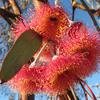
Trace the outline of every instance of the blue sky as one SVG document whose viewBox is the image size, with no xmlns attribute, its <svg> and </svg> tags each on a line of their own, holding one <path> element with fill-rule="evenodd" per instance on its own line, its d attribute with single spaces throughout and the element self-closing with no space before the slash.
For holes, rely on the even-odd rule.
<svg viewBox="0 0 100 100">
<path fill-rule="evenodd" d="M 75 13 L 75 21 L 81 21 L 86 25 L 90 27 L 94 27 L 93 24 L 93 23 L 90 17 L 87 12 L 79 10 L 78 8 Z M 97 88 L 92 88 L 91 86 L 96 84 L 100 83 L 100 69 L 99 71 L 88 78 L 86 79 L 88 84 L 90 85 L 90 86 L 93 90 L 95 94 L 100 94 L 100 90 L 99 88 L 99 92 Z M 62 5 L 68 13 L 71 19 L 72 10 L 71 9 L 71 5 L 69 1 L 70 0 L 61 0 L 61 3 Z M 3 92 L 0 92 L 0 100 L 9 100 L 9 97 L 8 99 L 9 93 L 8 94 L 8 96 L 6 96 L 3 94 L 1 93 Z M 37 95 L 36 98 L 38 100 L 46 100 L 46 96 L 42 96 L 44 97 L 41 99 L 40 99 L 42 95 Z M 16 93 L 15 100 L 18 100 L 18 93 Z M 2 89 L 0 89 L 0 91 L 2 91 Z M 7 92 L 6 89 L 5 91 Z M 0 5 L 1 7 L 1 3 Z M 1 47 L 1 43 L 0 45 Z M 0 55 L 1 57 L 1 53 Z"/>
</svg>

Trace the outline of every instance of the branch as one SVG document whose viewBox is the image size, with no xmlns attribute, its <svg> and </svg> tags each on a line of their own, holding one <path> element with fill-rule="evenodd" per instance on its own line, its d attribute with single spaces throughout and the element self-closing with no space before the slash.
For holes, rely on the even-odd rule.
<svg viewBox="0 0 100 100">
<path fill-rule="evenodd" d="M 46 41 L 41 48 L 37 54 L 34 61 L 33 61 L 29 67 L 31 68 L 32 66 L 33 68 L 34 64 L 35 66 L 40 57 L 42 53 L 46 47 L 48 43 L 48 41 Z"/>
<path fill-rule="evenodd" d="M 10 26 L 13 22 L 5 16 L 0 15 L 2 16 L 1 17 L 5 19 Z"/>
<path fill-rule="evenodd" d="M 48 3 L 48 0 L 36 0 L 44 3 Z"/>
<path fill-rule="evenodd" d="M 25 0 L 27 1 L 22 3 L 22 7 L 19 8 L 21 9 L 25 9 L 27 5 L 29 2 L 29 0 Z"/>
<path fill-rule="evenodd" d="M 13 19 L 17 19 L 15 18 L 19 16 L 8 11 L 1 8 L 0 9 L 0 15 L 4 15 L 9 18 Z"/>
<path fill-rule="evenodd" d="M 58 6 L 60 5 L 60 0 L 55 0 L 55 5 Z"/>
<path fill-rule="evenodd" d="M 67 94 L 69 97 L 70 98 L 72 99 L 70 100 L 74 100 L 73 94 L 72 93 L 70 89 L 68 91 L 67 89 Z"/>
<path fill-rule="evenodd" d="M 33 0 L 33 3 L 35 7 L 36 8 L 41 7 L 39 6 L 43 3 L 47 4 L 45 3 L 48 3 L 48 0 Z"/>
<path fill-rule="evenodd" d="M 0 14 L 8 23 L 10 26 L 12 24 L 12 20 L 13 20 L 17 19 L 15 18 L 19 16 L 12 13 L 1 8 L 0 9 Z"/>
<path fill-rule="evenodd" d="M 87 97 L 88 94 L 91 98 L 92 100 L 93 98 L 85 88 L 83 84 L 80 82 L 80 84 L 84 92 L 84 94 L 86 98 L 86 100 L 88 100 Z"/>
<path fill-rule="evenodd" d="M 92 13 L 87 5 L 84 1 L 85 0 L 79 0 L 81 1 L 83 5 L 86 9 L 90 16 L 97 30 L 100 31 L 100 29 L 98 24 L 95 18 L 92 14 Z"/>
<path fill-rule="evenodd" d="M 26 94 L 22 94 L 21 96 L 21 100 L 28 100 L 28 98 Z"/>
<path fill-rule="evenodd" d="M 24 3 L 23 2 L 21 6 L 20 4 L 18 3 L 22 1 L 17 2 L 19 1 L 18 0 L 14 0 L 17 8 L 18 9 L 20 14 L 22 13 L 22 11 L 21 7 L 22 7 Z"/>
<path fill-rule="evenodd" d="M 9 2 L 11 5 L 14 12 L 14 14 L 20 14 L 20 10 L 19 10 L 18 6 L 14 0 L 9 0 Z"/>
<path fill-rule="evenodd" d="M 35 95 L 34 94 L 32 95 L 28 95 L 28 100 L 35 100 Z"/>
<path fill-rule="evenodd" d="M 88 10 L 92 12 L 91 13 L 95 16 L 96 16 L 100 17 L 100 8 L 96 10 L 88 7 L 90 9 Z M 73 4 L 73 7 L 81 9 L 86 11 L 87 10 L 84 5 L 80 4 L 82 3 L 77 3 L 77 2 Z"/>
<path fill-rule="evenodd" d="M 73 88 L 74 87 L 70 87 L 70 91 L 71 91 L 74 98 L 74 100 L 77 100 L 77 97 L 75 92 Z"/>
<path fill-rule="evenodd" d="M 76 7 L 72 6 L 72 21 L 74 21 L 75 13 Z M 75 5 L 76 4 L 76 0 L 72 0 L 72 5 Z"/>
</svg>

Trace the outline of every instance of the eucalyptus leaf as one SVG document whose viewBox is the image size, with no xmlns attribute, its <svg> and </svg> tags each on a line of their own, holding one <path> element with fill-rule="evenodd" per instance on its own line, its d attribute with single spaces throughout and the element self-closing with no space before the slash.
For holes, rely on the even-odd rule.
<svg viewBox="0 0 100 100">
<path fill-rule="evenodd" d="M 3 82 L 5 82 L 12 78 L 21 68 L 24 64 L 28 62 L 29 60 L 36 52 L 40 47 L 42 43 L 42 39 L 36 32 L 32 30 L 29 30 L 23 33 L 22 34 L 16 41 L 11 49 L 8 53 L 6 57 L 5 58 L 4 63 L 3 61 L 2 68 L 0 74 L 0 80 Z"/>
</svg>

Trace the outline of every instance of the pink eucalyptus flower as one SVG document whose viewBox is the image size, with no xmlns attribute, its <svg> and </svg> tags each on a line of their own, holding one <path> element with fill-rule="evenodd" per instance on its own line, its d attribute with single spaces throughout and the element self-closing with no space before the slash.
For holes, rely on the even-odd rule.
<svg viewBox="0 0 100 100">
<path fill-rule="evenodd" d="M 59 41 L 58 39 L 62 37 L 65 31 L 70 25 L 71 24 L 68 18 L 68 16 L 65 12 L 61 7 L 50 7 L 52 6 L 45 4 L 43 4 L 38 8 L 34 10 L 33 8 L 33 13 L 29 14 L 31 15 L 29 17 L 31 21 L 26 22 L 24 18 L 23 17 L 20 19 L 16 20 L 15 25 L 13 25 L 14 28 L 12 30 L 14 34 L 14 36 L 18 38 L 22 32 L 23 33 L 25 30 L 29 29 L 29 28 L 34 30 L 40 34 L 45 38 L 50 39 L 48 40 Z M 32 10 L 31 8 L 31 12 L 32 12 Z"/>
<path fill-rule="evenodd" d="M 67 27 L 68 28 L 70 24 L 68 17 L 68 16 L 65 12 L 61 7 L 52 7 L 46 4 L 44 4 L 39 7 L 40 8 L 35 9 L 35 15 L 34 15 L 32 20 L 29 24 L 30 28 L 33 29 L 38 32 L 44 37 L 52 40 L 56 40 L 60 38 L 63 34 Z"/>
<path fill-rule="evenodd" d="M 21 19 L 23 20 L 17 20 L 13 30 L 15 38 L 16 39 L 25 31 L 29 29 L 33 29 L 46 39 L 55 41 L 59 42 L 57 50 L 57 58 L 53 59 L 51 51 L 51 48 L 54 54 L 55 50 L 56 44 L 53 45 L 55 46 L 47 45 L 45 49 L 42 53 L 38 61 L 43 62 L 47 60 L 47 64 L 43 66 L 37 64 L 31 68 L 29 68 L 29 65 L 24 65 L 20 71 L 8 82 L 14 89 L 16 89 L 22 93 L 25 93 L 30 94 L 43 92 L 46 93 L 53 95 L 62 94 L 66 92 L 66 91 L 69 87 L 75 85 L 73 84 L 77 82 L 77 77 L 85 78 L 86 77 L 92 73 L 97 70 L 97 65 L 99 61 L 100 63 L 100 37 L 93 33 L 90 34 L 86 27 L 81 23 L 79 22 L 75 23 L 70 27 L 69 27 L 71 23 L 70 22 L 67 15 L 63 9 L 59 7 L 52 7 L 46 4 L 43 4 L 33 12 L 35 16 L 31 15 L 33 19 L 27 24 L 24 18 Z M 38 51 L 37 53 L 34 55 L 37 55 Z"/>
<path fill-rule="evenodd" d="M 34 68 L 29 68 L 29 65 L 24 65 L 20 71 L 10 80 L 8 81 L 8 85 L 9 83 L 11 87 L 15 90 L 17 90 L 21 93 L 29 94 L 38 93 L 43 91 L 43 87 L 45 83 L 46 79 L 45 81 L 46 77 L 45 79 L 45 73 L 46 67 L 42 66 L 38 66 L 40 67 L 36 66 L 32 67 Z"/>
<path fill-rule="evenodd" d="M 66 34 L 60 43 L 59 47 L 58 52 L 60 55 L 69 56 L 73 56 L 71 55 L 79 53 L 82 54 L 84 57 L 84 62 L 82 67 L 80 67 L 74 66 L 74 71 L 73 71 L 76 75 L 81 77 L 85 77 L 89 75 L 93 72 L 97 70 L 97 65 L 99 61 L 100 63 L 100 36 L 99 38 L 98 34 L 91 32 L 93 33 L 89 33 L 87 29 L 83 24 L 78 22 L 78 23 L 73 24 L 67 31 Z"/>
<path fill-rule="evenodd" d="M 44 86 L 47 93 L 49 92 L 50 94 L 54 95 L 58 94 L 62 94 L 66 92 L 66 88 L 67 89 L 71 86 L 72 86 L 76 83 L 77 83 L 77 71 L 79 75 L 78 76 L 81 75 L 80 77 L 82 77 L 82 76 L 81 73 L 82 75 L 81 70 L 79 73 L 80 68 L 82 70 L 84 70 L 83 66 L 84 68 L 84 66 L 88 67 L 89 64 L 84 56 L 84 54 L 79 53 L 75 53 L 77 54 L 73 54 L 72 56 L 63 56 L 61 55 L 56 58 L 46 66 L 48 67 L 46 72 L 47 74 L 46 73 L 47 82 Z"/>
<path fill-rule="evenodd" d="M 68 57 L 60 56 L 50 62 L 49 63 L 48 65 L 44 66 L 34 66 L 31 68 L 29 68 L 29 65 L 24 65 L 20 71 L 7 83 L 10 84 L 12 88 L 21 92 L 22 93 L 32 94 L 35 93 L 46 93 L 52 95 L 63 94 L 69 87 L 70 86 L 74 85 L 74 84 L 77 80 L 75 76 L 74 76 L 72 72 L 70 72 L 69 66 L 72 67 L 76 66 L 80 66 L 82 63 L 81 61 L 79 64 L 79 60 L 81 60 L 85 59 L 81 57 L 80 59 L 78 57 L 77 59 L 75 58 L 79 55 L 73 55 L 75 56 Z"/>
</svg>

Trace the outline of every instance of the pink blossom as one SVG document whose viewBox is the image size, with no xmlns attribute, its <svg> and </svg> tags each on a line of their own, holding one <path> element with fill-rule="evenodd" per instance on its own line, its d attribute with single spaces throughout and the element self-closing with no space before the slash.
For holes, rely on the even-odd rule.
<svg viewBox="0 0 100 100">
<path fill-rule="evenodd" d="M 35 10 L 35 14 L 31 22 L 27 24 L 25 21 L 23 24 L 24 18 L 22 22 L 18 20 L 18 27 L 16 24 L 13 30 L 13 31 L 16 37 L 16 40 L 21 34 L 21 33 L 30 28 L 33 29 L 39 33 L 45 38 L 49 40 L 57 41 L 58 45 L 55 43 L 52 47 L 52 43 L 51 45 L 47 45 L 43 52 L 42 53 L 36 65 L 31 68 L 28 67 L 31 65 L 24 65 L 20 71 L 8 82 L 13 88 L 23 93 L 31 94 L 34 93 L 41 93 L 39 92 L 47 93 L 52 95 L 63 94 L 69 87 L 74 85 L 77 81 L 77 77 L 84 78 L 90 75 L 98 69 L 97 65 L 100 60 L 100 37 L 95 33 L 90 33 L 87 29 L 85 25 L 84 25 L 80 22 L 75 23 L 71 26 L 69 28 L 70 23 L 65 12 L 64 12 L 62 8 L 58 7 L 51 7 L 48 5 L 43 5 L 39 8 Z M 53 60 L 54 53 L 52 56 L 51 50 L 52 48 L 53 54 L 54 52 L 57 57 Z M 46 64 L 42 65 L 39 63 L 47 61 L 46 62 Z M 57 52 L 56 50 L 55 48 L 57 48 Z M 38 51 L 35 55 L 37 55 Z"/>
<path fill-rule="evenodd" d="M 70 24 L 70 20 L 69 22 L 68 16 L 64 10 L 60 7 L 51 7 L 50 5 L 44 4 L 42 5 L 38 8 L 34 10 L 35 9 L 31 9 L 31 13 L 33 10 L 33 14 L 32 12 L 29 17 L 31 21 L 26 22 L 24 18 L 23 17 L 16 20 L 15 25 L 13 25 L 12 30 L 16 39 L 20 36 L 20 34 L 29 29 L 33 29 L 34 30 L 40 34 L 45 38 L 50 39 L 48 40 L 59 41 L 59 37 L 60 39 L 63 35 L 65 31 L 69 26 Z"/>
<path fill-rule="evenodd" d="M 55 41 L 56 40 L 57 42 L 57 39 L 61 38 L 61 37 L 66 29 L 67 28 L 69 27 L 70 23 L 68 17 L 68 16 L 65 12 L 61 7 L 52 7 L 46 4 L 41 5 L 38 9 L 35 9 L 35 15 L 34 15 L 32 20 L 29 24 L 30 28 L 33 29 L 39 33 L 44 37 L 49 39 L 50 41 L 50 39 Z"/>
<path fill-rule="evenodd" d="M 9 79 L 8 84 L 10 84 L 10 85 L 14 90 L 18 90 L 19 92 L 27 94 L 31 94 L 35 93 L 42 92 L 44 84 L 45 84 L 45 78 L 46 80 L 45 75 L 45 73 L 46 67 L 42 66 L 38 67 L 39 66 L 34 66 L 33 68 L 29 68 L 29 65 L 24 65 L 20 71 L 10 80 Z"/>
<path fill-rule="evenodd" d="M 98 69 L 97 65 L 99 61 L 100 63 L 100 38 L 98 34 L 91 32 L 93 33 L 89 33 L 87 29 L 83 24 L 78 22 L 78 23 L 73 24 L 72 27 L 70 27 L 66 33 L 66 34 L 60 43 L 58 51 L 60 52 L 57 52 L 61 55 L 68 56 L 72 56 L 74 54 L 78 54 L 83 55 L 84 59 L 85 60 L 81 62 L 84 62 L 82 67 L 79 67 L 77 71 L 76 73 L 76 71 L 77 67 L 75 65 L 74 68 L 75 71 L 74 72 L 77 76 L 84 77 L 85 77 L 91 74 L 97 70 Z"/>
</svg>

